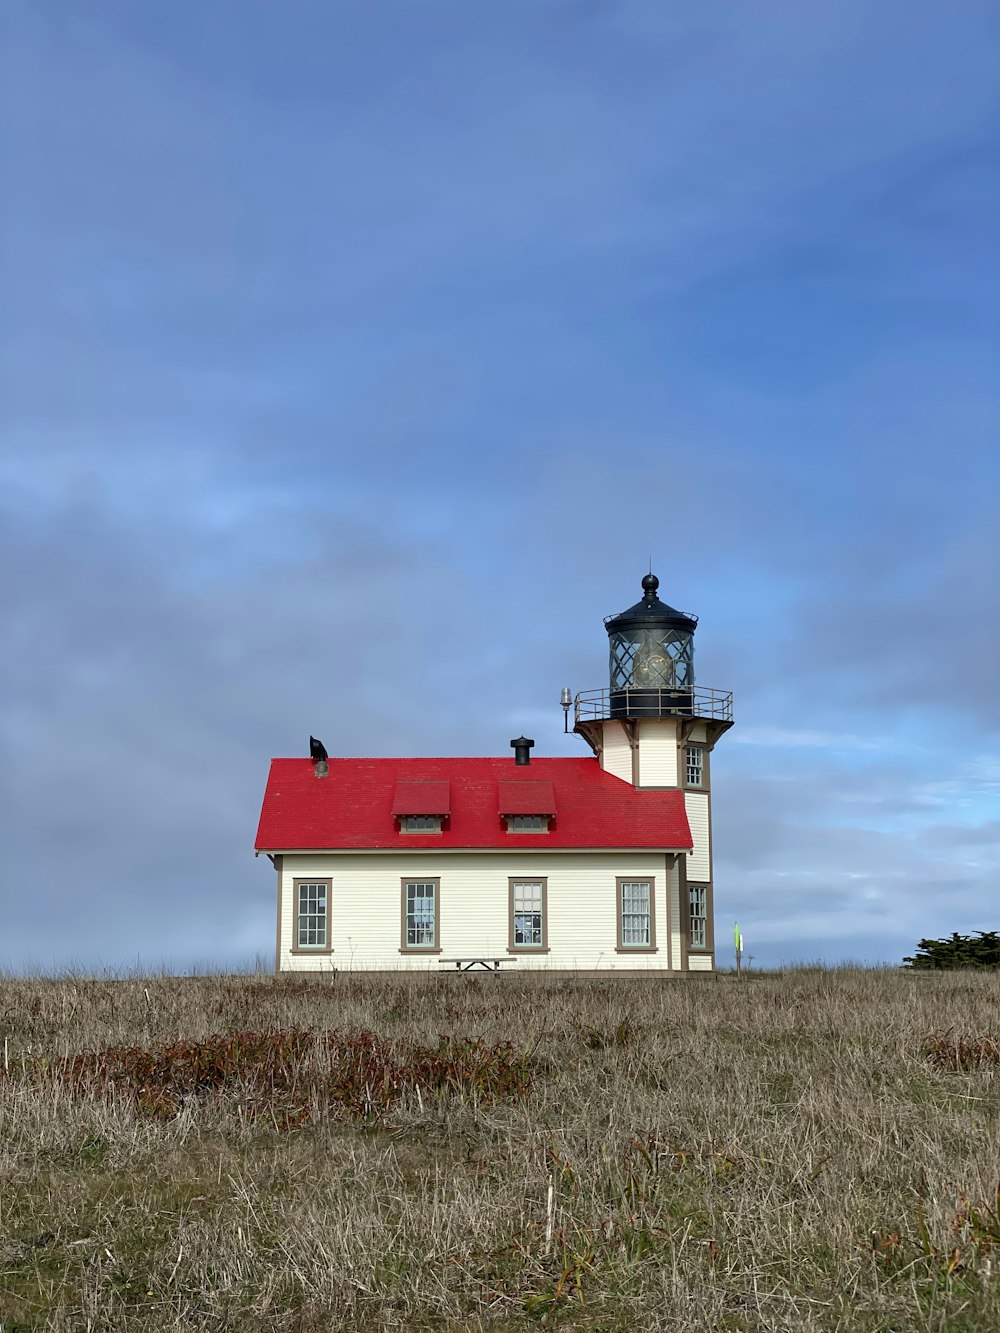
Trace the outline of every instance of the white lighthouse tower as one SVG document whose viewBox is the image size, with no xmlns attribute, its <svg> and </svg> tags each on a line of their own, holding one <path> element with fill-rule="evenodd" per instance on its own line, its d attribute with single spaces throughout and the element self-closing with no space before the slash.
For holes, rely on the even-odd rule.
<svg viewBox="0 0 1000 1333">
<path fill-rule="evenodd" d="M 672 877 L 670 915 L 678 928 L 681 967 L 687 970 L 713 970 L 714 950 L 711 791 L 711 754 L 719 737 L 733 725 L 732 693 L 695 685 L 693 637 L 698 617 L 675 610 L 658 598 L 659 579 L 650 572 L 642 580 L 643 600 L 604 621 L 609 638 L 609 688 L 579 692 L 574 700 L 575 730 L 589 742 L 603 769 L 638 789 L 682 789 L 694 848 L 678 858 Z"/>
</svg>

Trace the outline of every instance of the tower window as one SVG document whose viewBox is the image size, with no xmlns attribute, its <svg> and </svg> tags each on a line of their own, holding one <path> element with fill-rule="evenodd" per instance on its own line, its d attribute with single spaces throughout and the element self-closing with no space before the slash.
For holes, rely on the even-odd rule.
<svg viewBox="0 0 1000 1333">
<path fill-rule="evenodd" d="M 512 952 L 527 950 L 543 952 L 547 951 L 547 879 L 540 878 L 532 880 L 510 879 L 510 935 L 508 949 Z"/>
<path fill-rule="evenodd" d="M 688 887 L 689 905 L 689 946 L 693 949 L 704 949 L 708 948 L 707 935 L 707 908 L 708 888 L 706 884 L 689 883 Z"/>
<path fill-rule="evenodd" d="M 442 828 L 442 817 L 438 815 L 405 815 L 400 817 L 400 831 L 404 833 L 440 833 Z"/>
<path fill-rule="evenodd" d="M 329 920 L 329 903 L 331 888 L 331 879 L 314 880 L 296 879 L 294 885 L 295 923 L 293 952 L 331 952 Z"/>
<path fill-rule="evenodd" d="M 655 951 L 654 892 L 654 883 L 652 879 L 631 879 L 619 878 L 617 882 L 618 952 L 630 952 L 638 950 Z"/>
<path fill-rule="evenodd" d="M 699 787 L 703 785 L 703 750 L 701 746 L 689 744 L 686 748 L 686 782 L 688 786 Z"/>
<path fill-rule="evenodd" d="M 507 822 L 508 832 L 515 833 L 544 833 L 549 831 L 549 815 L 533 815 L 521 814 L 508 816 Z"/>
<path fill-rule="evenodd" d="M 416 951 L 439 952 L 439 930 L 438 897 L 440 882 L 438 878 L 418 881 L 402 880 L 402 933 L 401 952 Z"/>
</svg>

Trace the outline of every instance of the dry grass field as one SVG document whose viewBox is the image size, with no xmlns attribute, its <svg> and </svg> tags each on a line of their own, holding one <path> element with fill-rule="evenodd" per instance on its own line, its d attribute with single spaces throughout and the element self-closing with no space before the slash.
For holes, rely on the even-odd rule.
<svg viewBox="0 0 1000 1333">
<path fill-rule="evenodd" d="M 49 1330 L 591 1329 L 596 1330 L 1000 1330 L 1000 975 L 804 969 L 784 973 L 668 980 L 466 976 L 293 978 L 0 979 L 0 1329 Z"/>
</svg>

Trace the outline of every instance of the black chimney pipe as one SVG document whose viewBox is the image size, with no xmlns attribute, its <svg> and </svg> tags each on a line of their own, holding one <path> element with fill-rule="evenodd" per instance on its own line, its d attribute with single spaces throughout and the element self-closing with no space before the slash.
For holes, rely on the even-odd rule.
<svg viewBox="0 0 1000 1333">
<path fill-rule="evenodd" d="M 518 766 L 528 766 L 530 763 L 530 750 L 535 744 L 534 740 L 526 738 L 523 735 L 518 738 L 510 740 L 510 744 L 515 752 L 515 764 Z"/>
</svg>

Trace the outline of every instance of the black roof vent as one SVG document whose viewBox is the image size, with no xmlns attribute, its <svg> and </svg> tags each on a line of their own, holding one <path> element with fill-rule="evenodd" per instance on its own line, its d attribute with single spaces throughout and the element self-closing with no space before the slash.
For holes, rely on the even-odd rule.
<svg viewBox="0 0 1000 1333">
<path fill-rule="evenodd" d="M 515 752 L 515 764 L 518 766 L 528 766 L 530 763 L 530 750 L 535 744 L 534 740 L 526 738 L 523 735 L 518 738 L 510 740 L 510 744 Z"/>
</svg>

